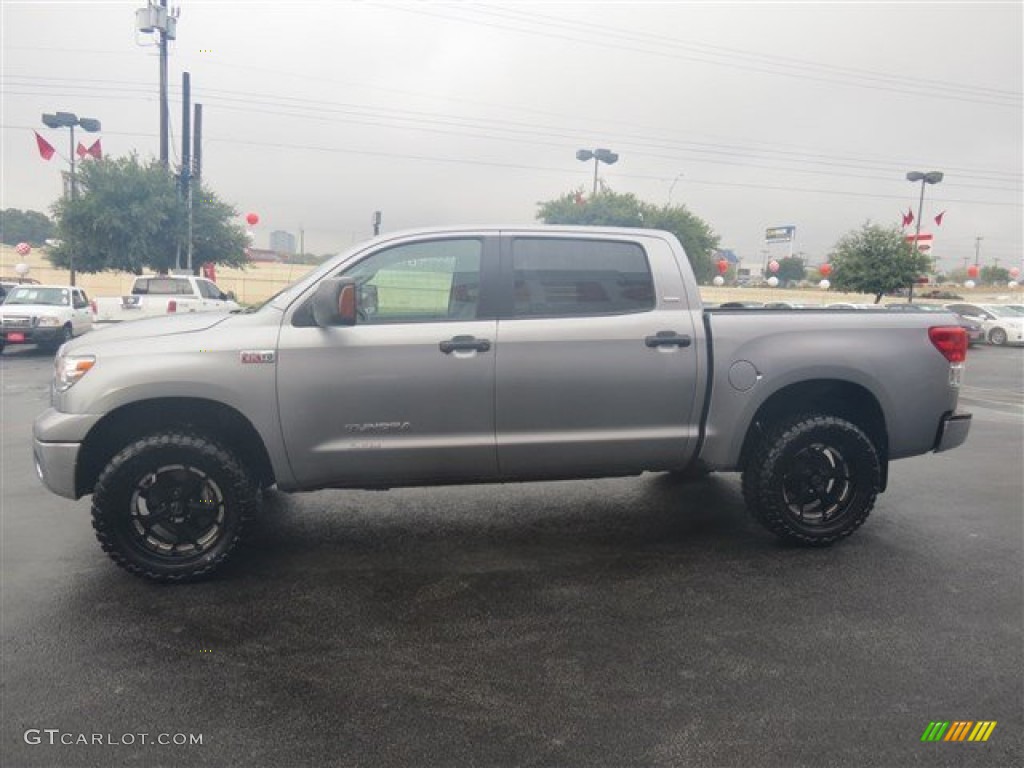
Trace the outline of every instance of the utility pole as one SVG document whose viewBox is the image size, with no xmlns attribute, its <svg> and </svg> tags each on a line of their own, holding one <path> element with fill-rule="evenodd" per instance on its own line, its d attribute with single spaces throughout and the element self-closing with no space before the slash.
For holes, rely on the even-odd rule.
<svg viewBox="0 0 1024 768">
<path fill-rule="evenodd" d="M 181 198 L 185 208 L 187 224 L 187 230 L 185 247 L 186 257 L 186 268 L 191 274 L 192 270 L 192 222 L 191 145 L 192 139 L 191 124 L 190 73 L 183 71 L 182 82 L 182 143 L 180 180 Z"/>
<path fill-rule="evenodd" d="M 300 256 L 305 256 L 304 239 L 304 230 L 300 224 L 300 243 L 299 250 Z"/>
<path fill-rule="evenodd" d="M 981 236 L 977 236 L 975 239 L 975 266 L 979 266 L 980 262 L 980 250 L 981 242 L 984 238 Z"/>
<path fill-rule="evenodd" d="M 166 24 L 158 28 L 159 40 L 160 84 L 160 160 L 165 169 L 169 169 L 169 116 L 168 93 L 168 34 Z M 160 0 L 161 14 L 165 20 L 167 16 L 167 0 Z"/>
<path fill-rule="evenodd" d="M 198 103 L 194 105 L 193 138 L 193 150 L 192 177 L 197 185 L 201 184 L 202 168 L 202 105 Z"/>
<path fill-rule="evenodd" d="M 378 210 L 374 212 L 372 221 L 373 225 L 373 232 L 374 236 L 378 236 L 380 233 L 380 229 L 382 216 L 382 212 Z"/>
<path fill-rule="evenodd" d="M 165 170 L 169 170 L 169 118 L 168 95 L 168 41 L 176 39 L 176 26 L 179 10 L 169 11 L 167 0 L 159 0 L 159 6 L 155 0 L 147 0 L 147 7 L 136 10 L 136 26 L 138 31 L 147 34 L 158 33 L 159 63 L 160 161 Z"/>
</svg>

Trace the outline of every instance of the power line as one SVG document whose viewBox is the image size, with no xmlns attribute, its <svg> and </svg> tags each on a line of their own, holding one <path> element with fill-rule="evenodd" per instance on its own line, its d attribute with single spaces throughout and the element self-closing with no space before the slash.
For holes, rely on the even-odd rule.
<svg viewBox="0 0 1024 768">
<path fill-rule="evenodd" d="M 353 104 L 326 104 L 318 100 L 207 90 L 207 99 L 227 110 L 262 113 L 323 122 L 334 122 L 327 114 L 343 116 L 346 122 L 476 137 L 487 140 L 522 142 L 524 136 L 533 145 L 564 146 L 564 141 L 576 142 L 580 132 L 559 127 L 403 110 L 369 107 Z M 649 136 L 616 135 L 614 141 L 632 148 L 632 154 L 689 162 L 702 162 L 774 170 L 872 180 L 882 180 L 888 177 L 795 167 L 791 165 L 764 165 L 762 161 L 781 161 L 832 169 L 841 168 L 874 170 L 887 173 L 900 172 L 910 161 L 872 161 L 871 165 L 856 157 L 831 159 L 827 155 L 708 142 L 688 142 Z M 988 170 L 946 166 L 949 172 L 957 172 L 961 178 L 1015 185 L 1020 175 Z M 966 188 L 1015 191 L 1011 188 L 980 184 L 961 184 Z M 63 96 L 82 98 L 100 98 L 93 85 L 89 92 Z M 544 141 L 537 137 L 563 139 L 563 142 Z M 685 153 L 667 157 L 665 151 Z M 781 155 L 781 157 L 756 157 L 763 154 Z M 142 84 L 128 83 L 133 90 Z M 259 110 L 252 105 L 261 105 L 269 108 Z M 15 90 L 10 95 L 28 95 Z"/>
<path fill-rule="evenodd" d="M 398 6 L 380 4 L 397 12 L 445 19 L 472 25 L 496 28 L 506 32 L 518 32 L 535 36 L 581 43 L 606 49 L 610 48 L 676 59 L 693 61 L 804 80 L 859 87 L 938 99 L 954 100 L 1008 107 L 1020 107 L 1021 96 L 1009 92 L 1005 95 L 990 94 L 987 98 L 982 95 L 971 95 L 971 90 L 966 86 L 957 86 L 968 90 L 960 91 L 951 88 L 944 91 L 927 90 L 902 87 L 896 83 L 888 85 L 882 82 L 858 82 L 854 79 L 840 79 L 828 76 L 786 71 L 780 63 L 773 70 L 747 63 L 720 60 L 678 50 L 659 50 L 608 41 L 607 36 L 616 37 L 630 41 L 614 28 L 606 27 L 606 38 L 589 38 L 571 29 L 566 33 L 558 33 L 545 28 L 513 27 L 506 23 L 496 23 L 442 13 L 420 7 Z"/>
</svg>

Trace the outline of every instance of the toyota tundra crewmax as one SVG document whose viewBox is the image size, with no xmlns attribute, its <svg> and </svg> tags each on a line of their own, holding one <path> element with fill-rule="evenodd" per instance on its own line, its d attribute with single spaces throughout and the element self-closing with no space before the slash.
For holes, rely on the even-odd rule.
<svg viewBox="0 0 1024 768">
<path fill-rule="evenodd" d="M 119 566 L 155 581 L 182 581 L 209 575 L 230 556 L 269 486 L 285 491 L 531 481 L 635 475 L 645 472 L 741 472 L 744 498 L 753 515 L 773 533 L 802 544 L 827 546 L 862 526 L 887 482 L 890 460 L 954 448 L 967 438 L 971 416 L 956 410 L 968 339 L 953 315 L 832 310 L 704 310 L 687 256 L 673 234 L 654 230 L 556 227 L 426 229 L 379 237 L 340 255 L 263 304 L 242 312 L 194 314 L 129 322 L 64 344 L 55 359 L 52 406 L 34 421 L 34 461 L 44 484 L 56 494 L 75 499 L 91 494 L 93 525 L 101 546 Z"/>
</svg>

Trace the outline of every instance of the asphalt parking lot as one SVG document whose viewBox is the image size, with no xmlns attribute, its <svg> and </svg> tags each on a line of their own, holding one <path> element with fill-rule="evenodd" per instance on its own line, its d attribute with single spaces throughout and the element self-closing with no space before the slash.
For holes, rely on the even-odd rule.
<svg viewBox="0 0 1024 768">
<path fill-rule="evenodd" d="M 29 425 L 46 403 L 52 357 L 31 348 L 7 350 L 0 359 L 2 391 L 2 735 L 0 762 L 12 766 L 188 765 L 193 766 L 1016 766 L 1024 763 L 1024 589 L 1024 350 L 981 347 L 971 351 L 962 404 L 976 415 L 968 443 L 956 451 L 893 463 L 890 485 L 867 524 L 854 537 L 828 550 L 808 550 L 782 545 L 746 516 L 737 477 L 724 475 L 686 486 L 660 474 L 616 480 L 398 491 L 273 494 L 251 539 L 216 580 L 164 588 L 133 578 L 111 564 L 92 537 L 87 500 L 72 502 L 46 493 L 32 473 Z M 986 743 L 922 743 L 924 729 L 933 721 L 997 721 Z M 155 744 L 158 737 L 195 739 L 202 744 Z"/>
</svg>

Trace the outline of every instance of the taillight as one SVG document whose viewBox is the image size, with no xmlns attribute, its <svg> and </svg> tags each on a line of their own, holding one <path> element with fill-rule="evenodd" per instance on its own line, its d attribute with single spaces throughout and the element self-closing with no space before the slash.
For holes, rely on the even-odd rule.
<svg viewBox="0 0 1024 768">
<path fill-rule="evenodd" d="M 968 339 L 966 331 L 962 327 L 937 326 L 929 328 L 928 332 L 931 342 L 950 363 L 961 363 L 966 360 L 968 345 Z"/>
<path fill-rule="evenodd" d="M 97 314 L 97 305 L 95 300 L 91 300 L 90 303 L 90 308 L 93 315 Z"/>
<path fill-rule="evenodd" d="M 167 308 L 167 313 L 175 313 L 177 308 L 176 301 L 172 299 L 168 301 Z"/>
</svg>

